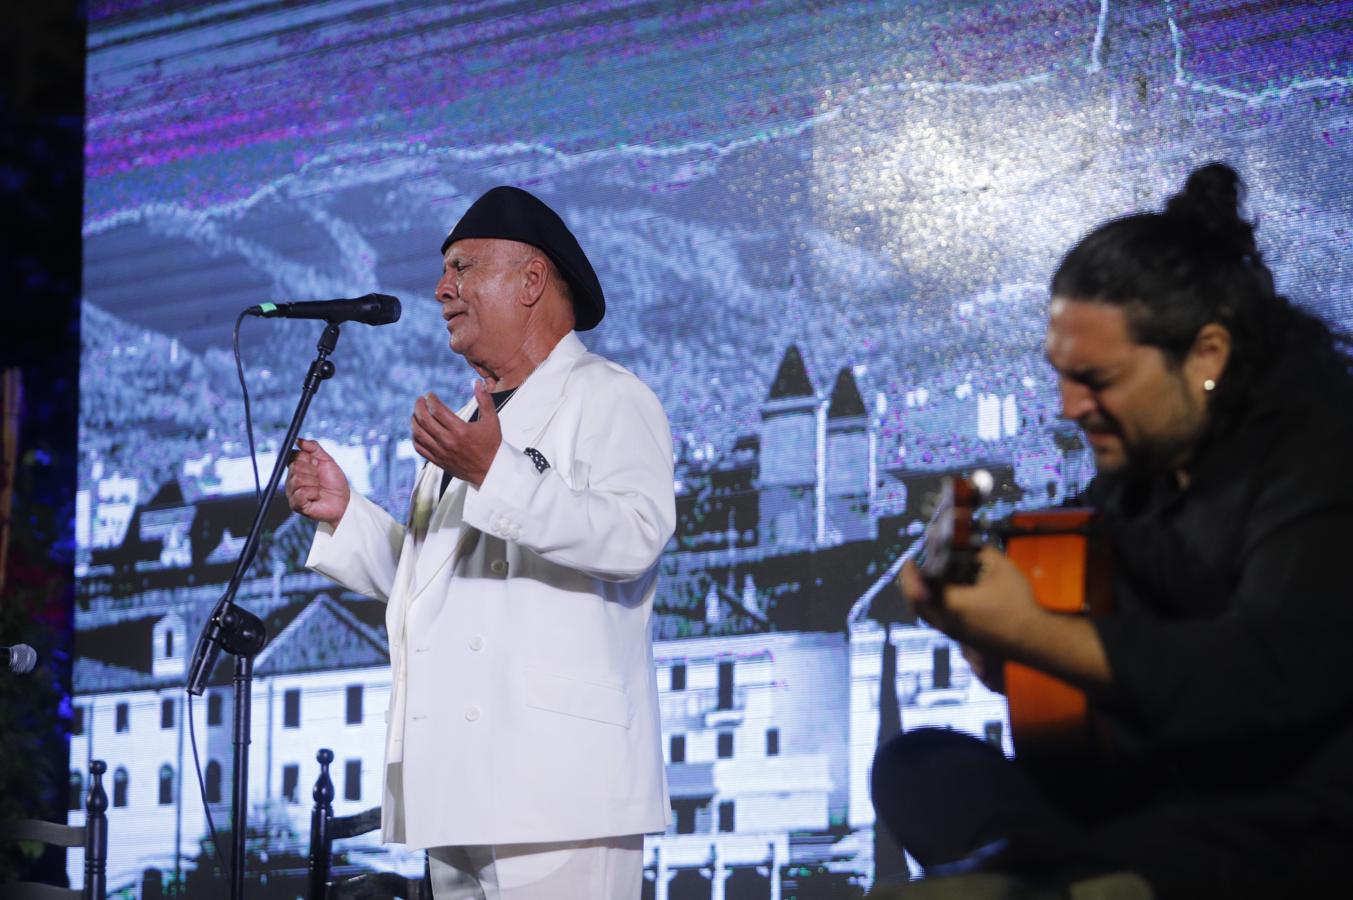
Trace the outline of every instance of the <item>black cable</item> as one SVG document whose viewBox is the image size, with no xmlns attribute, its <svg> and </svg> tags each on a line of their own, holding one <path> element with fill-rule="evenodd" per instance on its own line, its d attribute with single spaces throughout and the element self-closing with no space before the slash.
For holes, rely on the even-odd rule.
<svg viewBox="0 0 1353 900">
<path fill-rule="evenodd" d="M 220 839 L 212 817 L 199 757 L 195 734 L 195 729 L 192 705 L 194 697 L 189 692 L 188 697 L 188 721 L 191 745 L 200 793 L 209 827 L 212 848 L 216 856 L 217 862 L 228 883 L 233 883 L 231 872 L 220 852 Z"/>
<path fill-rule="evenodd" d="M 238 316 L 233 331 L 233 349 L 239 382 L 242 390 L 247 438 L 255 483 L 256 495 L 256 502 L 262 502 L 261 493 L 261 483 L 256 455 L 250 403 L 242 362 L 239 339 L 240 331 L 240 325 L 249 312 L 245 311 Z"/>
<path fill-rule="evenodd" d="M 227 881 L 233 883 L 232 874 L 221 853 L 219 834 L 214 823 L 207 794 L 196 740 L 194 719 L 192 709 L 194 696 L 188 692 L 188 721 L 194 764 L 201 798 L 208 824 L 212 848 L 219 866 Z M 255 483 L 256 502 L 262 502 L 261 482 L 257 461 L 249 396 L 243 368 L 239 337 L 241 324 L 248 312 L 241 312 L 234 325 L 232 343 L 237 373 L 243 396 L 246 431 Z"/>
</svg>

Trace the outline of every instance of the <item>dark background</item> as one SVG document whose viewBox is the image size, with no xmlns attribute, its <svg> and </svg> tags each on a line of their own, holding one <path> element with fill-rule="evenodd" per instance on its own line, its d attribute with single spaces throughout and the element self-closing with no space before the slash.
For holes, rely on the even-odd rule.
<svg viewBox="0 0 1353 900">
<path fill-rule="evenodd" d="M 17 370 L 22 384 L 11 530 L 0 602 L 0 644 L 28 643 L 39 649 L 39 669 L 23 677 L 0 671 L 0 819 L 22 814 L 63 821 L 71 634 L 71 601 L 78 390 L 85 22 L 83 3 L 56 0 L 40 3 L 10 3 L 0 6 L 0 203 L 0 290 L 7 314 L 0 335 L 0 370 Z M 64 856 L 24 857 L 13 845 L 0 846 L 0 882 L 16 872 L 58 882 L 64 878 Z"/>
</svg>

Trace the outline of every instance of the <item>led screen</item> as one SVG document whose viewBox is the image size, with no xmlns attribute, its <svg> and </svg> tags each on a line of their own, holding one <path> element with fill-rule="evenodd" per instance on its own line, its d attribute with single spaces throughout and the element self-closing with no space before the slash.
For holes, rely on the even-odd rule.
<svg viewBox="0 0 1353 900">
<path fill-rule="evenodd" d="M 679 529 L 663 557 L 653 632 L 673 816 L 667 833 L 646 839 L 646 898 L 852 897 L 907 862 L 874 834 L 868 768 L 881 734 L 928 724 L 964 729 L 1013 751 L 1003 699 L 980 686 L 951 642 L 908 617 L 890 584 L 921 530 L 940 477 L 981 467 L 997 475 L 997 509 L 1044 506 L 1071 498 L 1094 473 L 1088 449 L 1059 413 L 1041 344 L 1047 280 L 1060 254 L 1086 229 L 1108 217 L 1159 205 L 1197 163 L 1224 158 L 1246 177 L 1263 249 L 1287 293 L 1344 326 L 1353 322 L 1350 264 L 1350 3 L 1182 2 L 644 3 L 604 0 L 564 4 L 105 0 L 89 3 L 88 84 L 72 821 L 91 759 L 108 762 L 111 888 L 225 896 L 206 838 L 208 808 L 220 830 L 229 826 L 232 706 L 228 663 L 186 720 L 184 664 L 238 557 L 257 503 L 231 335 L 240 311 L 259 303 L 392 294 L 404 303 L 397 325 L 347 325 L 305 425 L 341 461 L 353 484 L 402 518 L 418 463 L 407 425 L 416 395 L 433 390 L 453 406 L 469 398 L 472 372 L 450 351 L 433 293 L 441 239 L 474 197 L 497 183 L 526 186 L 571 223 L 604 284 L 610 311 L 585 343 L 637 373 L 663 400 L 674 434 Z M 382 608 L 303 568 L 313 528 L 277 503 L 237 600 L 266 620 L 271 640 L 255 663 L 249 796 L 251 896 L 301 896 L 319 749 L 331 749 L 336 816 L 379 802 L 389 671 Z M 248 318 L 239 331 L 262 478 L 271 470 L 322 325 Z M 335 845 L 335 873 L 422 873 L 422 858 L 364 835 Z"/>
</svg>

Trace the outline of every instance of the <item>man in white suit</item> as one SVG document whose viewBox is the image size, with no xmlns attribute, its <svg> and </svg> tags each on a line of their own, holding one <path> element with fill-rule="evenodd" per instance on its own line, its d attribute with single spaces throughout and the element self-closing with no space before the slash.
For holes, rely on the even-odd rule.
<svg viewBox="0 0 1353 900">
<path fill-rule="evenodd" d="M 575 332 L 596 326 L 604 313 L 604 296 L 591 264 L 561 219 L 540 200 L 517 188 L 498 187 L 474 202 L 443 243 L 443 273 L 435 289 L 454 349 L 480 374 L 473 401 L 455 413 L 430 393 L 417 399 L 412 416 L 413 442 L 424 463 L 404 525 L 350 488 L 335 461 L 314 441 L 302 440 L 286 484 L 291 508 L 319 523 L 307 565 L 354 591 L 386 600 L 392 679 L 383 803 L 383 838 L 428 850 L 434 896 L 518 900 L 633 900 L 641 894 L 643 834 L 666 829 L 668 805 L 650 635 L 658 559 L 676 524 L 669 423 L 655 395 L 630 372 L 586 350 Z"/>
</svg>

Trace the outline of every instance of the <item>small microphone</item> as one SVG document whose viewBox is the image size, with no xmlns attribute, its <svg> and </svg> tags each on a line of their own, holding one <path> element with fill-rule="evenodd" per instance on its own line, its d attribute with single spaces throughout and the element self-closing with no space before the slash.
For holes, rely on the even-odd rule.
<svg viewBox="0 0 1353 900">
<path fill-rule="evenodd" d="M 385 294 L 372 293 L 358 298 L 284 303 L 264 303 L 246 309 L 246 314 L 269 318 L 320 319 L 335 324 L 350 321 L 355 321 L 370 325 L 383 325 L 399 321 L 402 306 L 397 298 Z"/>
<path fill-rule="evenodd" d="M 10 647 L 0 648 L 0 664 L 7 665 L 11 671 L 20 674 L 26 674 L 34 669 L 37 659 L 37 654 L 33 647 L 26 644 L 17 644 Z"/>
</svg>

